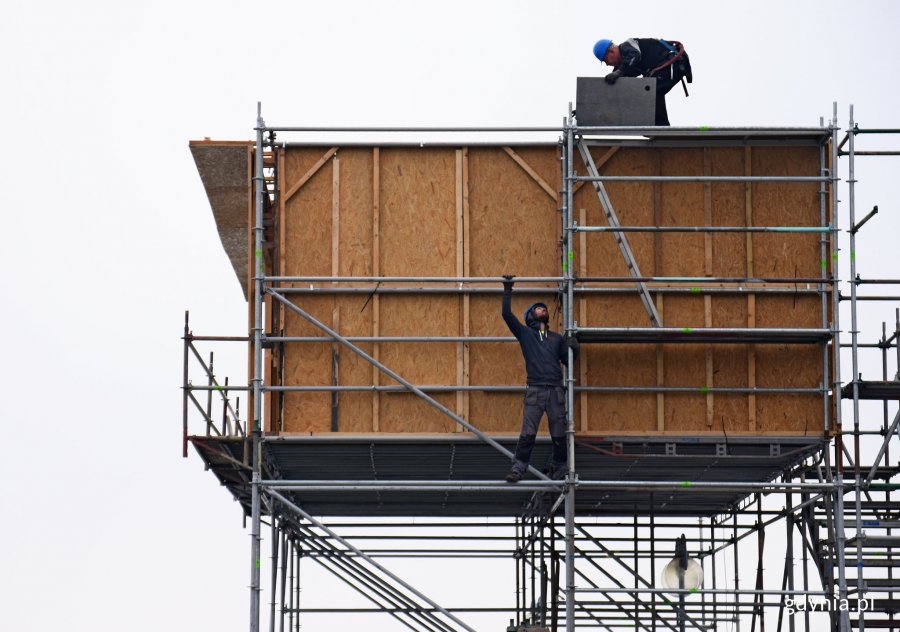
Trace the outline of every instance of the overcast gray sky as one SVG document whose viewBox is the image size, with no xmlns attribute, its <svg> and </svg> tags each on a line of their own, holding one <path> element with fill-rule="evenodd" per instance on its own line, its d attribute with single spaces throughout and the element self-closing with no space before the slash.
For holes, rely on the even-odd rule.
<svg viewBox="0 0 900 632">
<path fill-rule="evenodd" d="M 246 328 L 246 306 L 216 234 L 210 208 L 187 147 L 189 139 L 250 139 L 258 99 L 268 123 L 286 125 L 554 125 L 562 121 L 579 75 L 606 74 L 590 52 L 595 39 L 652 36 L 681 40 L 691 55 L 695 77 L 688 100 L 675 90 L 668 99 L 673 125 L 814 126 L 838 101 L 842 128 L 851 102 L 864 127 L 898 126 L 897 2 L 551 2 L 521 1 L 393 2 L 82 2 L 5 0 L 0 7 L 0 112 L 6 149 L 0 158 L 4 245 L 0 248 L 5 402 L 0 535 L 0 630 L 80 630 L 243 629 L 247 621 L 249 540 L 237 507 L 195 456 L 181 460 L 181 329 L 184 309 L 190 308 L 196 332 L 240 335 Z M 860 209 L 879 204 L 884 212 L 860 243 L 860 259 L 883 274 L 896 263 L 896 203 L 887 191 L 898 164 L 861 169 Z M 892 317 L 893 305 L 872 320 Z"/>
</svg>

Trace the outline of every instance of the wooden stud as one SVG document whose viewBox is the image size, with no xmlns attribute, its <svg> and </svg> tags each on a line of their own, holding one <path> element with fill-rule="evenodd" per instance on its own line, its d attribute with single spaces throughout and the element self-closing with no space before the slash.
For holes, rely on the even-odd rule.
<svg viewBox="0 0 900 632">
<path fill-rule="evenodd" d="M 380 152 L 378 147 L 373 147 L 373 196 L 372 247 L 372 275 L 376 277 L 381 275 L 380 268 Z M 377 338 L 380 334 L 380 295 L 376 293 L 372 299 L 372 336 Z M 377 390 L 372 393 L 372 432 L 380 432 L 380 394 Z M 372 365 L 372 384 L 376 386 L 380 385 L 380 370 Z M 380 343 L 374 342 L 372 356 L 376 361 L 380 361 Z"/>
<path fill-rule="evenodd" d="M 754 345 L 748 345 L 747 351 L 748 363 L 748 388 L 756 388 L 756 350 Z M 754 273 L 753 248 L 753 233 L 749 231 L 746 235 L 746 277 L 752 277 Z M 748 182 L 745 185 L 745 215 L 747 228 L 753 226 L 752 199 L 752 183 Z M 756 394 L 750 393 L 748 397 L 748 428 L 749 432 L 755 432 L 757 427 L 756 410 Z M 756 326 L 756 305 L 755 294 L 750 293 L 748 297 L 747 316 L 747 326 L 751 328 Z M 744 148 L 744 176 L 752 176 L 752 155 L 750 146 Z"/>
<path fill-rule="evenodd" d="M 469 161 L 468 147 L 463 147 L 462 152 L 462 198 L 463 220 L 463 276 L 470 277 L 470 250 L 467 245 L 471 243 L 470 238 L 469 173 Z M 462 310 L 463 322 L 463 335 L 469 337 L 471 330 L 470 294 L 466 293 L 463 297 L 463 306 Z M 463 357 L 463 385 L 470 386 L 470 344 L 465 341 Z M 463 410 L 462 417 L 467 420 L 470 418 L 470 392 L 465 390 L 463 398 Z"/>
<path fill-rule="evenodd" d="M 748 388 L 756 388 L 756 350 L 755 345 L 748 345 Z M 748 406 L 749 432 L 755 432 L 757 424 L 756 415 L 756 394 L 750 393 L 748 397 Z M 748 320 L 747 324 L 750 328 L 755 327 L 756 319 L 756 305 L 755 294 L 748 294 Z"/>
<path fill-rule="evenodd" d="M 660 344 L 656 344 L 656 354 L 657 374 L 656 378 L 657 386 L 665 386 L 665 371 L 663 346 Z M 662 392 L 657 392 L 657 431 L 661 432 L 665 432 L 665 394 Z M 657 312 L 662 320 L 664 313 L 664 294 L 658 293 L 656 297 L 656 302 Z"/>
<path fill-rule="evenodd" d="M 587 277 L 587 232 L 578 232 L 579 254 L 579 277 Z M 589 429 L 588 404 L 588 395 L 585 391 L 580 394 L 580 431 L 587 433 Z M 579 384 L 584 387 L 587 383 L 588 366 L 586 349 L 579 354 Z M 581 294 L 579 301 L 579 320 L 583 323 L 587 323 L 587 299 L 585 294 Z M 582 207 L 579 211 L 579 225 L 584 227 L 587 223 L 587 211 Z"/>
<path fill-rule="evenodd" d="M 336 156 L 332 162 L 333 168 L 332 191 L 332 232 L 331 267 L 332 276 L 336 277 L 340 275 L 339 257 L 340 231 L 340 161 Z M 333 286 L 337 286 L 337 282 L 333 282 Z"/>
<path fill-rule="evenodd" d="M 279 267 L 277 274 L 287 276 L 286 223 L 286 203 L 282 196 L 278 196 L 279 202 L 277 229 L 278 229 L 278 257 Z M 277 186 L 279 191 L 284 190 L 285 174 L 285 147 L 280 147 L 278 153 L 278 179 Z M 279 327 L 282 331 L 286 326 L 285 304 L 279 301 L 278 306 L 278 319 Z M 282 402 L 285 394 L 279 391 L 274 399 L 273 409 L 278 411 L 283 409 Z M 279 353 L 279 365 L 277 374 L 282 374 L 281 367 L 285 359 Z M 279 433 L 283 432 L 283 427 L 277 427 L 274 432 Z M 278 424 L 277 411 L 274 415 L 274 423 Z"/>
<path fill-rule="evenodd" d="M 661 183 L 655 181 L 652 185 L 653 205 L 653 221 L 656 226 L 661 225 L 662 193 Z M 657 386 L 665 386 L 665 357 L 663 344 L 656 344 L 656 366 L 657 370 L 656 381 Z M 656 232 L 653 237 L 654 241 L 654 266 L 653 275 L 663 275 L 662 260 L 662 233 Z M 657 413 L 657 431 L 661 432 L 665 431 L 665 393 L 659 392 L 656 397 Z M 661 319 L 663 318 L 664 306 L 664 294 L 658 293 L 656 297 L 656 303 L 657 311 Z M 662 154 L 658 150 L 655 154 L 656 168 L 656 175 L 661 175 Z"/>
<path fill-rule="evenodd" d="M 456 165 L 455 172 L 456 214 L 456 266 L 455 271 L 457 277 L 464 276 L 464 242 L 463 177 L 463 160 L 462 149 L 456 149 L 455 154 Z M 464 381 L 464 342 L 460 341 L 456 346 L 456 384 L 461 385 Z M 456 414 L 462 416 L 464 404 L 464 391 L 456 390 Z M 464 326 L 462 321 L 463 297 L 459 297 L 460 320 L 458 324 L 460 335 L 464 335 Z M 458 432 L 462 427 L 455 423 L 454 430 Z"/>
<path fill-rule="evenodd" d="M 705 248 L 704 271 L 707 277 L 713 276 L 713 234 L 707 231 L 704 236 Z M 713 226 L 712 213 L 712 182 L 704 182 L 704 217 L 705 225 L 709 227 Z M 714 384 L 714 362 L 712 345 L 707 344 L 705 349 L 706 363 L 706 379 L 705 386 L 710 389 Z M 706 392 L 706 425 L 708 430 L 712 428 L 714 417 L 714 396 L 713 392 Z M 704 321 L 707 328 L 712 327 L 712 297 L 709 293 L 704 297 Z M 710 148 L 703 148 L 703 171 L 705 176 L 711 176 L 711 169 Z"/>
<path fill-rule="evenodd" d="M 324 154 L 301 178 L 301 179 L 292 186 L 290 188 L 284 195 L 284 201 L 286 202 L 305 184 L 315 175 L 318 171 L 337 151 L 339 147 L 332 147 L 329 151 Z"/>
<path fill-rule="evenodd" d="M 746 225 L 748 228 L 753 226 L 752 201 L 752 182 L 745 182 L 745 207 Z M 753 233 L 748 231 L 746 234 L 746 243 L 747 277 L 752 277 L 754 273 L 753 248 Z M 744 176 L 752 176 L 752 162 L 751 147 L 747 146 L 744 150 Z"/>
<path fill-rule="evenodd" d="M 504 146 L 503 150 L 533 179 L 554 201 L 558 202 L 558 193 L 548 184 L 540 176 L 532 167 L 513 150 L 509 147 Z"/>
</svg>

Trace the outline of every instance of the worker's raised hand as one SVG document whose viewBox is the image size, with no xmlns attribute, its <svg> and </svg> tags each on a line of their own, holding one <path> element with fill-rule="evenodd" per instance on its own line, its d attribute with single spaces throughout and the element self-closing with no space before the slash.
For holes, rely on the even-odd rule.
<svg viewBox="0 0 900 632">
<path fill-rule="evenodd" d="M 506 274 L 507 275 L 503 275 L 503 287 L 505 292 L 508 292 L 512 290 L 514 284 L 514 280 L 515 276 Z"/>
<path fill-rule="evenodd" d="M 614 84 L 617 80 L 617 79 L 621 77 L 621 72 L 617 71 L 613 71 L 604 77 L 607 84 Z"/>
</svg>

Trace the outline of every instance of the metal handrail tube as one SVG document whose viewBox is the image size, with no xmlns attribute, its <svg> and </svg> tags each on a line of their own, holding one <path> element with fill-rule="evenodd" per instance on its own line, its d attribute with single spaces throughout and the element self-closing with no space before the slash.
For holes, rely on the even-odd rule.
<svg viewBox="0 0 900 632">
<path fill-rule="evenodd" d="M 830 233 L 831 227 L 809 226 L 678 226 L 643 226 L 635 225 L 614 227 L 604 226 L 577 226 L 572 229 L 576 232 L 669 232 L 677 233 L 696 232 L 700 233 L 713 232 L 728 232 L 753 233 L 760 232 L 803 233 Z"/>
<path fill-rule="evenodd" d="M 648 175 L 626 176 L 600 175 L 602 176 L 573 176 L 573 180 L 591 182 L 595 181 L 610 182 L 740 182 L 761 183 L 784 182 L 820 182 L 829 181 L 828 177 L 814 176 L 652 176 Z"/>
<path fill-rule="evenodd" d="M 829 390 L 821 387 L 797 388 L 754 387 L 692 387 L 630 386 L 583 386 L 574 388 L 575 393 L 588 392 L 608 393 L 625 392 L 656 393 L 686 393 L 699 394 L 716 393 L 749 394 L 820 394 Z M 279 392 L 408 392 L 407 388 L 394 385 L 345 385 L 341 386 L 327 385 L 276 385 L 264 387 L 264 391 Z M 524 392 L 527 387 L 518 385 L 416 385 L 424 392 Z M 212 390 L 207 386 L 198 386 L 190 390 Z M 235 390 L 248 390 L 244 388 Z"/>
<path fill-rule="evenodd" d="M 282 296 L 275 290 L 270 288 L 266 291 L 286 307 L 329 335 L 335 338 L 343 345 L 404 386 L 427 403 L 452 419 L 457 423 L 479 437 L 483 441 L 512 460 L 514 457 L 513 453 L 442 404 L 429 396 L 413 384 L 365 352 L 297 306 Z M 548 477 L 531 465 L 527 465 L 529 470 L 541 480 L 549 480 Z"/>
</svg>

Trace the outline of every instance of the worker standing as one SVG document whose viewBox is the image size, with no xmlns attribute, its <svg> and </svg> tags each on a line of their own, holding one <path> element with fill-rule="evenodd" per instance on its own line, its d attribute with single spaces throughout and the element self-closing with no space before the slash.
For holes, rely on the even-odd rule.
<svg viewBox="0 0 900 632">
<path fill-rule="evenodd" d="M 502 307 L 502 317 L 519 343 L 525 362 L 527 381 L 524 403 L 522 427 L 511 469 L 505 478 L 507 482 L 516 483 L 522 479 L 527 469 L 541 419 L 546 411 L 552 444 L 552 463 L 551 478 L 564 479 L 568 473 L 566 397 L 561 366 L 568 363 L 568 347 L 572 348 L 577 357 L 578 343 L 574 338 L 566 338 L 548 328 L 549 314 L 546 304 L 538 302 L 532 305 L 524 312 L 525 326 L 511 312 L 511 299 L 514 282 L 512 275 L 504 275 Z"/>
<path fill-rule="evenodd" d="M 618 45 L 607 39 L 600 39 L 594 46 L 594 55 L 605 64 L 614 67 L 614 71 L 604 77 L 607 83 L 613 84 L 621 77 L 633 77 L 642 76 L 656 79 L 656 111 L 655 126 L 669 126 L 665 96 L 677 83 L 681 82 L 687 97 L 687 89 L 682 81 L 692 82 L 692 73 L 689 58 L 680 42 L 648 38 L 631 38 Z"/>
</svg>

